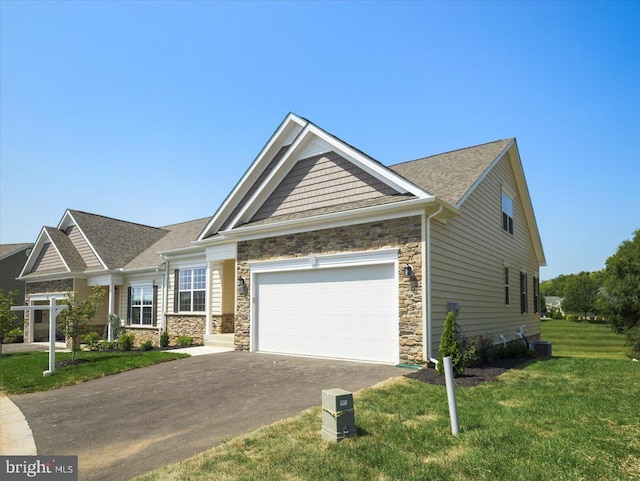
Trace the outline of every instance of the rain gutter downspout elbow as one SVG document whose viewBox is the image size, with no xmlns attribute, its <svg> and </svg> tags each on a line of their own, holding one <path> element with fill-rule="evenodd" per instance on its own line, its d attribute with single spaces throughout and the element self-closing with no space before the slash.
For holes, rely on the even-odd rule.
<svg viewBox="0 0 640 481">
<path fill-rule="evenodd" d="M 444 210 L 442 205 L 433 213 L 427 216 L 423 213 L 423 245 L 427 244 L 423 251 L 427 261 L 422 263 L 423 275 L 423 279 L 426 279 L 426 288 L 423 282 L 422 296 L 423 306 L 426 306 L 426 311 L 423 310 L 423 360 L 432 362 L 437 364 L 437 359 L 434 358 L 432 350 L 432 299 L 431 294 L 432 290 L 431 269 L 431 219 L 440 214 Z M 426 342 L 424 342 L 425 336 L 426 332 Z"/>
</svg>

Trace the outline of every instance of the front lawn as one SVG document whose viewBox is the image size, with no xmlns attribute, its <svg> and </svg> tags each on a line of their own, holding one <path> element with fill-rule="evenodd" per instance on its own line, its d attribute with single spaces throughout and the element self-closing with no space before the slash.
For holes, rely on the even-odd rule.
<svg viewBox="0 0 640 481">
<path fill-rule="evenodd" d="M 445 387 L 399 377 L 355 394 L 355 411 L 359 437 L 334 444 L 320 440 L 321 411 L 318 406 L 295 417 L 232 440 L 178 464 L 165 467 L 143 476 L 138 480 L 354 480 L 547 480 L 640 480 L 640 364 L 626 358 L 622 337 L 609 338 L 609 327 L 602 325 L 586 325 L 584 331 L 575 332 L 570 321 L 552 321 L 543 324 L 543 338 L 553 342 L 554 359 L 529 363 L 525 368 L 512 370 L 496 381 L 478 387 L 457 389 L 461 432 L 457 437 L 451 436 Z"/>
<path fill-rule="evenodd" d="M 86 361 L 79 365 L 56 368 L 52 376 L 44 377 L 42 372 L 49 367 L 49 354 L 45 352 L 38 352 L 3 354 L 0 358 L 0 392 L 7 394 L 19 394 L 53 389 L 74 384 L 137 368 L 143 367 L 189 356 L 185 354 L 165 351 L 128 352 L 112 351 L 110 352 L 86 352 L 76 353 L 76 358 Z M 56 363 L 71 359 L 71 353 L 56 353 Z"/>
</svg>

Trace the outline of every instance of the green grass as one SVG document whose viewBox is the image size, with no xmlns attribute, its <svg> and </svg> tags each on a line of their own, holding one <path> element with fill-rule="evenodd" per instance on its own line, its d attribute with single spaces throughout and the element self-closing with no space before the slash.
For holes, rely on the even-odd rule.
<svg viewBox="0 0 640 481">
<path fill-rule="evenodd" d="M 38 352 L 5 354 L 0 357 L 0 392 L 7 394 L 18 394 L 49 390 L 71 385 L 125 371 L 189 356 L 186 354 L 161 351 L 133 352 L 114 352 L 85 352 L 77 353 L 75 357 L 88 361 L 78 365 L 57 368 L 51 376 L 43 377 L 43 371 L 49 368 L 49 354 L 45 352 Z M 71 353 L 56 353 L 56 362 L 64 361 L 71 358 Z"/>
<path fill-rule="evenodd" d="M 138 480 L 379 480 L 575 480 L 640 480 L 640 364 L 625 358 L 623 338 L 611 337 L 607 325 L 586 325 L 564 321 L 543 324 L 543 339 L 552 340 L 555 357 L 547 361 L 531 362 L 523 368 L 510 371 L 497 381 L 472 388 L 457 388 L 461 433 L 455 437 L 451 435 L 445 388 L 400 377 L 355 395 L 356 421 L 360 437 L 335 444 L 324 442 L 320 439 L 321 413 L 319 408 L 310 409 L 295 417 L 232 440 L 178 464 L 167 466 L 143 476 Z"/>
</svg>

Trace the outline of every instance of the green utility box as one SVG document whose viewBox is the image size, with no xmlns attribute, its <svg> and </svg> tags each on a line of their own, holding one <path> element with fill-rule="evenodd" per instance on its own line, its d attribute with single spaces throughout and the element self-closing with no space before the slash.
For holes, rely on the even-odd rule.
<svg viewBox="0 0 640 481">
<path fill-rule="evenodd" d="M 357 436 L 353 403 L 353 394 L 345 390 L 337 388 L 322 390 L 322 438 L 327 441 L 338 442 L 344 439 Z"/>
</svg>

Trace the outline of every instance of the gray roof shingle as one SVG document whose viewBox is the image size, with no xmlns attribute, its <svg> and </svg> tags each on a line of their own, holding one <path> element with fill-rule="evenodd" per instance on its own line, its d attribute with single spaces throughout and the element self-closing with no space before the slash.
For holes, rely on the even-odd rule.
<svg viewBox="0 0 640 481">
<path fill-rule="evenodd" d="M 168 231 L 163 229 L 129 222 L 75 210 L 69 210 L 77 224 L 109 269 L 121 268 L 125 266 L 153 244 L 166 235 Z"/>
<path fill-rule="evenodd" d="M 12 244 L 0 244 L 0 260 L 22 250 L 32 247 L 34 243 L 14 243 Z"/>
<path fill-rule="evenodd" d="M 460 200 L 491 164 L 514 139 L 505 139 L 419 159 L 390 166 L 391 170 L 402 176 L 419 187 L 452 205 L 456 206 Z"/>
<path fill-rule="evenodd" d="M 150 246 L 137 256 L 125 266 L 125 269 L 132 269 L 150 267 L 157 267 L 163 263 L 163 258 L 157 253 L 164 251 L 186 247 L 190 245 L 192 241 L 196 240 L 210 219 L 210 217 L 204 218 L 162 227 L 162 230 L 167 231 L 166 235 Z"/>
</svg>

